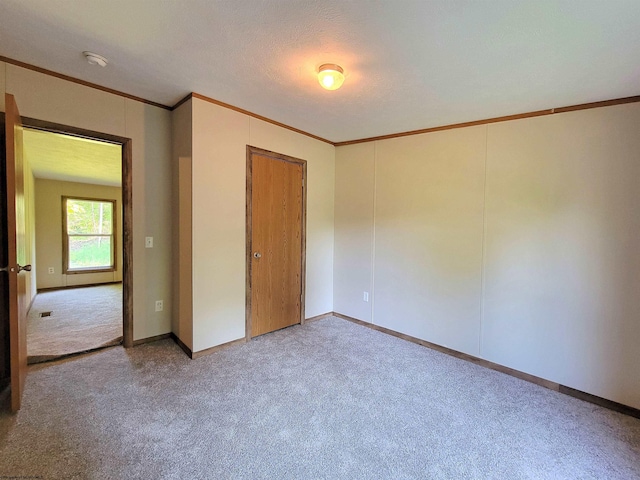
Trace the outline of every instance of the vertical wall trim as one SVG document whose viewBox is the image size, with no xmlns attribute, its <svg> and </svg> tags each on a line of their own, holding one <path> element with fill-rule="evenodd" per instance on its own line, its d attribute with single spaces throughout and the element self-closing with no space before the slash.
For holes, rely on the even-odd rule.
<svg viewBox="0 0 640 480">
<path fill-rule="evenodd" d="M 481 243 L 481 286 L 480 309 L 480 320 L 478 338 L 478 357 L 483 358 L 483 347 L 482 343 L 484 318 L 485 314 L 485 280 L 486 242 L 487 225 L 486 218 L 486 204 L 487 182 L 488 145 L 489 124 L 485 125 L 485 146 L 484 167 L 483 190 L 482 220 L 483 224 Z"/>
<path fill-rule="evenodd" d="M 128 348 L 133 346 L 134 332 L 134 324 L 133 317 L 134 307 L 133 303 L 134 293 L 133 270 L 133 251 L 134 247 L 133 240 L 133 199 L 132 195 L 133 185 L 133 159 L 132 140 L 129 138 L 125 138 L 121 145 L 122 153 L 122 186 L 121 195 L 122 217 L 122 266 L 123 270 L 122 275 L 123 287 L 123 345 Z"/>
<path fill-rule="evenodd" d="M 374 144 L 374 153 L 373 157 L 374 165 L 373 192 L 372 207 L 373 211 L 372 218 L 371 247 L 372 245 L 371 254 L 371 270 L 370 313 L 371 323 L 374 324 L 375 316 L 375 302 L 376 298 L 375 287 L 375 263 L 376 241 L 376 210 L 377 188 L 377 147 L 378 143 L 377 140 Z"/>
</svg>

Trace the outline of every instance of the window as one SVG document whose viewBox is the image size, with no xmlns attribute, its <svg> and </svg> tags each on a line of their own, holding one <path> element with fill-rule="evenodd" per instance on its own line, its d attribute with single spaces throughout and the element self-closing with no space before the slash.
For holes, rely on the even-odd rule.
<svg viewBox="0 0 640 480">
<path fill-rule="evenodd" d="M 115 217 L 115 201 L 111 200 L 73 198 L 63 196 L 63 249 L 64 273 L 87 273 L 111 271 L 115 271 Z"/>
</svg>

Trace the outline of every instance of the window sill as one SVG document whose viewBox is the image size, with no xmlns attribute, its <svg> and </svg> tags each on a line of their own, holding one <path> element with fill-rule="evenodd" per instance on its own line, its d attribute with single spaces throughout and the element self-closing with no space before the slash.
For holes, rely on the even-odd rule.
<svg viewBox="0 0 640 480">
<path fill-rule="evenodd" d="M 80 274 L 99 273 L 108 273 L 115 272 L 117 268 L 111 267 L 105 268 L 97 268 L 79 269 L 67 270 L 63 272 L 63 274 L 70 275 Z"/>
</svg>

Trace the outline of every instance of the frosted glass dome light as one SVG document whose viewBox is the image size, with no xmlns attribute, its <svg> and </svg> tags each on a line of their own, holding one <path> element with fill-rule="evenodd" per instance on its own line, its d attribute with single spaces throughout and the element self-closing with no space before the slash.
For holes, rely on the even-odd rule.
<svg viewBox="0 0 640 480">
<path fill-rule="evenodd" d="M 320 84 L 323 88 L 330 90 L 335 90 L 341 87 L 343 83 L 345 78 L 343 68 L 336 64 L 324 64 L 319 67 L 318 79 Z"/>
</svg>

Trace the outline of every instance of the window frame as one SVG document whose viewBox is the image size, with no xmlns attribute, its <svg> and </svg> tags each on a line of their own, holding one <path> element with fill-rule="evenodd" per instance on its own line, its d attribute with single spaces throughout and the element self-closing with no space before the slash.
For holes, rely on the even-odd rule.
<svg viewBox="0 0 640 480">
<path fill-rule="evenodd" d="M 113 199 L 94 198 L 75 196 L 62 196 L 62 243 L 63 257 L 62 274 L 69 274 L 106 273 L 117 271 L 117 234 L 116 236 L 118 214 L 116 209 L 117 201 Z M 92 201 L 90 202 L 112 203 L 112 217 L 111 221 L 112 225 L 111 234 L 96 235 L 85 235 L 97 237 L 98 236 L 111 237 L 111 265 L 104 267 L 69 268 L 69 235 L 67 229 L 67 200 Z M 71 235 L 71 237 L 76 236 L 83 236 L 81 235 Z"/>
</svg>

